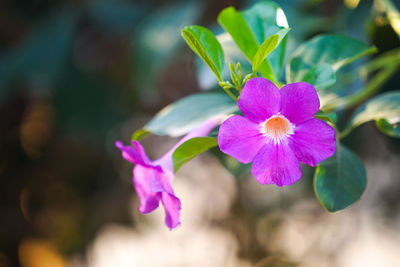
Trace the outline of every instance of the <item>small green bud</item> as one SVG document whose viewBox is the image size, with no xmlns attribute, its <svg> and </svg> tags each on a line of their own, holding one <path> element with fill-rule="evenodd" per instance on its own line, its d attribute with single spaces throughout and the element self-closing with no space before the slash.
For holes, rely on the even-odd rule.
<svg viewBox="0 0 400 267">
<path fill-rule="evenodd" d="M 253 77 L 253 73 L 249 73 L 251 74 L 247 74 L 244 79 L 244 83 L 245 83 Z"/>
<path fill-rule="evenodd" d="M 242 75 L 240 62 L 238 62 L 236 66 L 237 72 L 237 85 L 239 88 L 242 80 Z"/>
<path fill-rule="evenodd" d="M 241 72 L 241 65 L 239 61 L 236 66 L 237 71 L 238 73 Z"/>
<path fill-rule="evenodd" d="M 231 62 L 229 64 L 229 68 L 231 73 L 236 73 L 234 64 Z"/>
</svg>

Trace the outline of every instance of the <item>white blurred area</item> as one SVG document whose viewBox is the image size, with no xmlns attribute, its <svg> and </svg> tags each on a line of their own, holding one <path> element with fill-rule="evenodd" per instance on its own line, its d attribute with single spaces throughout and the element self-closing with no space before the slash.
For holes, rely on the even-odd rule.
<svg viewBox="0 0 400 267">
<path fill-rule="evenodd" d="M 87 261 L 84 265 L 72 264 L 72 266 L 108 267 L 155 266 L 153 267 L 198 266 L 241 266 L 274 267 L 278 266 L 321 267 L 400 267 L 400 210 L 389 210 L 391 216 L 389 220 L 382 203 L 387 191 L 400 189 L 400 179 L 395 179 L 398 175 L 400 158 L 389 153 L 385 158 L 364 160 L 369 178 L 367 189 L 360 201 L 346 210 L 332 214 L 324 211 L 313 195 L 306 195 L 305 190 L 309 185 L 304 179 L 290 187 L 261 186 L 251 176 L 243 178 L 238 181 L 223 168 L 212 155 L 205 154 L 195 159 L 183 167 L 174 180 L 173 185 L 176 193 L 182 201 L 182 225 L 170 232 L 164 224 L 164 212 L 162 208 L 149 215 L 142 215 L 137 212 L 138 202 L 134 193 L 130 204 L 135 228 L 115 224 L 106 226 L 100 231 L 87 251 Z M 269 261 L 270 257 L 278 258 L 280 261 Z M 259 254 L 252 253 L 255 247 Z"/>
<path fill-rule="evenodd" d="M 239 247 L 238 242 L 234 235 L 213 223 L 223 219 L 229 215 L 230 208 L 236 196 L 235 180 L 228 172 L 218 165 L 217 161 L 210 158 L 201 157 L 185 165 L 175 178 L 173 184 L 176 195 L 181 199 L 182 205 L 181 221 L 182 225 L 170 232 L 164 224 L 164 212 L 161 206 L 154 212 L 148 215 L 142 215 L 136 211 L 138 204 L 136 199 L 131 203 L 134 220 L 138 222 L 136 229 L 119 225 L 109 225 L 100 232 L 88 252 L 88 265 L 95 267 L 104 267 L 117 266 L 121 267 L 142 266 L 231 266 L 251 266 L 248 262 L 239 259 L 237 255 Z"/>
</svg>

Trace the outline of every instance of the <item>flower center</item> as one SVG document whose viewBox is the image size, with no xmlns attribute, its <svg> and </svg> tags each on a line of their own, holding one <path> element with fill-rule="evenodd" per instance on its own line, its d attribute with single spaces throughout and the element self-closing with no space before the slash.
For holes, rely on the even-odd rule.
<svg viewBox="0 0 400 267">
<path fill-rule="evenodd" d="M 261 132 L 265 135 L 273 139 L 274 139 L 274 141 L 279 143 L 282 139 L 282 138 L 286 137 L 291 134 L 293 134 L 293 126 L 284 116 L 280 115 L 275 115 L 268 119 L 264 122 L 262 124 Z"/>
</svg>

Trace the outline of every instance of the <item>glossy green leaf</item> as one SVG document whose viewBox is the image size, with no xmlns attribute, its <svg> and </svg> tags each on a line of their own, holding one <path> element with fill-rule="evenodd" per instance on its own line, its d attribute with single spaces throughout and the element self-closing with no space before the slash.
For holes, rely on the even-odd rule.
<svg viewBox="0 0 400 267">
<path fill-rule="evenodd" d="M 187 43 L 196 54 L 200 56 L 207 65 L 214 73 L 217 77 L 219 81 L 222 81 L 223 74 L 224 68 L 224 55 L 221 44 L 218 41 L 212 32 L 205 28 L 200 26 L 188 26 L 183 29 L 181 33 L 183 37 Z"/>
<path fill-rule="evenodd" d="M 396 72 L 398 68 L 392 67 L 383 68 L 367 81 L 361 78 L 359 72 L 342 70 L 337 73 L 337 82 L 332 87 L 321 90 L 318 93 L 321 103 L 321 109 L 327 112 L 341 110 L 357 106 L 362 101 L 371 97 L 382 88 L 385 84 Z M 352 67 L 354 71 L 354 65 Z"/>
<path fill-rule="evenodd" d="M 262 63 L 265 59 L 280 43 L 286 35 L 290 30 L 291 29 L 283 29 L 278 32 L 278 33 L 271 36 L 266 39 L 262 44 L 257 51 L 256 55 L 254 56 L 253 63 L 253 73 L 257 72 Z"/>
<path fill-rule="evenodd" d="M 148 130 L 144 129 L 140 129 L 136 131 L 132 134 L 131 140 L 135 140 L 139 141 L 140 140 L 146 136 L 150 133 Z"/>
<path fill-rule="evenodd" d="M 240 49 L 244 54 L 249 61 L 252 62 L 258 50 L 260 45 L 252 31 L 241 13 L 237 11 L 234 7 L 228 7 L 221 12 L 218 17 L 218 22 L 231 36 Z M 266 78 L 274 82 L 276 82 L 275 76 L 271 66 L 268 60 L 264 60 L 261 65 L 259 69 L 260 73 Z"/>
<path fill-rule="evenodd" d="M 272 35 L 264 41 L 264 42 L 259 48 L 253 60 L 253 73 L 257 72 L 261 64 L 267 56 L 268 54 L 274 50 L 278 43 L 279 37 L 278 35 Z"/>
<path fill-rule="evenodd" d="M 261 64 L 267 56 L 268 54 L 274 50 L 278 43 L 279 37 L 278 35 L 272 35 L 264 41 L 264 42 L 259 48 L 253 60 L 253 73 L 257 72 Z"/>
<path fill-rule="evenodd" d="M 241 50 L 249 60 L 251 63 L 259 47 L 259 43 L 245 20 L 242 14 L 233 7 L 226 8 L 219 14 L 218 19 L 219 24 L 230 34 L 235 42 Z"/>
<path fill-rule="evenodd" d="M 217 146 L 218 144 L 217 138 L 213 137 L 197 137 L 188 140 L 180 145 L 174 152 L 172 156 L 173 162 L 174 172 L 177 172 L 181 166 L 195 157 L 208 150 L 213 147 Z"/>
<path fill-rule="evenodd" d="M 240 62 L 242 71 L 244 73 L 251 73 L 252 69 L 251 63 L 249 62 L 228 33 L 223 33 L 216 36 L 221 45 L 223 49 L 224 53 L 225 63 L 224 80 L 229 80 L 230 76 L 229 65 L 230 62 Z M 201 59 L 197 57 L 196 63 L 197 75 L 197 79 L 199 84 L 201 88 L 208 89 L 215 87 L 217 83 L 213 73 Z"/>
<path fill-rule="evenodd" d="M 229 15 L 225 22 L 231 22 L 232 23 L 230 32 L 220 34 L 216 35 L 223 48 L 226 63 L 233 62 L 240 62 L 243 74 L 252 72 L 252 68 L 251 63 L 259 47 L 265 40 L 268 37 L 275 34 L 282 33 L 280 30 L 288 28 L 286 18 L 282 10 L 277 4 L 269 1 L 260 1 L 250 8 L 240 12 L 238 12 L 230 7 L 230 11 L 224 15 Z M 282 40 L 278 46 L 269 54 L 267 59 L 261 65 L 259 71 L 262 76 L 274 79 L 271 74 L 271 67 L 274 73 L 274 76 L 279 77 L 282 70 L 283 63 L 285 58 L 285 52 L 287 39 L 287 35 Z M 199 60 L 197 61 L 198 81 L 201 87 L 206 89 L 214 87 L 217 84 L 214 79 L 212 72 Z M 235 29 L 241 25 L 235 26 L 240 23 L 243 27 L 244 31 L 248 34 L 242 37 L 247 38 L 252 41 L 244 41 L 241 39 L 243 31 L 236 32 Z M 223 78 L 229 79 L 229 74 Z M 230 34 L 236 36 L 234 40 Z M 250 46 L 250 53 L 246 48 Z M 235 17 L 229 21 L 230 16 Z M 234 20 L 236 16 L 240 20 Z M 249 38 L 249 34 L 255 35 Z M 237 43 L 241 43 L 241 48 Z"/>
<path fill-rule="evenodd" d="M 277 33 L 282 29 L 289 28 L 286 17 L 282 9 L 275 3 L 271 1 L 259 1 L 251 7 L 241 12 L 257 40 L 261 45 L 267 37 Z M 268 61 L 274 71 L 276 77 L 280 77 L 283 70 L 283 66 L 285 58 L 287 37 L 282 39 L 282 41 L 278 47 L 268 56 Z"/>
<path fill-rule="evenodd" d="M 396 130 L 397 126 L 400 121 L 400 91 L 395 91 L 393 92 L 388 92 L 377 96 L 373 98 L 368 101 L 363 105 L 357 109 L 351 118 L 349 122 L 345 131 L 348 132 L 362 124 L 369 121 L 374 120 L 379 120 L 383 119 L 386 120 L 387 124 L 392 125 L 393 129 L 391 131 L 384 121 L 379 121 L 378 128 L 392 136 L 396 136 Z"/>
<path fill-rule="evenodd" d="M 211 117 L 219 115 L 227 115 L 237 110 L 236 102 L 232 100 L 229 96 L 223 93 L 205 93 L 201 94 L 195 94 L 181 99 L 176 102 L 165 107 L 143 128 L 146 130 L 159 135 L 180 136 L 189 132 Z"/>
<path fill-rule="evenodd" d="M 282 42 L 291 29 L 289 28 L 283 28 L 276 33 L 278 36 L 279 37 L 277 46 Z"/>
<path fill-rule="evenodd" d="M 325 113 L 320 110 L 315 114 L 315 118 L 336 124 L 337 120 L 337 116 L 335 112 L 327 113 Z"/>
<path fill-rule="evenodd" d="M 344 66 L 363 56 L 376 52 L 376 47 L 370 47 L 362 42 L 347 36 L 335 34 L 331 35 L 320 35 L 306 42 L 295 50 L 291 56 L 286 68 L 287 74 L 287 80 L 289 83 L 294 82 L 304 81 L 305 77 L 309 80 L 318 80 L 319 85 L 328 86 L 332 84 L 332 72 L 324 64 L 330 65 L 334 73 L 335 72 Z M 311 78 L 312 74 L 316 75 L 318 78 Z M 325 82 L 321 79 L 324 77 L 328 80 Z"/>
<path fill-rule="evenodd" d="M 282 28 L 289 28 L 286 17 L 282 9 L 275 2 L 269 1 L 260 1 L 255 4 L 249 8 L 241 12 L 246 20 L 259 43 L 262 43 L 266 36 L 269 36 L 275 33 Z"/>
<path fill-rule="evenodd" d="M 322 63 L 324 64 L 317 65 L 308 70 L 306 70 L 306 72 L 303 76 L 302 81 L 312 84 L 315 88 L 317 90 L 321 89 L 326 88 L 332 85 L 336 82 L 336 77 L 335 73 L 330 65 L 328 64 Z M 301 72 L 299 72 L 299 75 L 301 75 Z"/>
<path fill-rule="evenodd" d="M 348 207 L 360 199 L 366 187 L 367 182 L 365 169 L 360 159 L 351 151 L 338 143 L 335 155 L 317 165 L 316 171 L 314 177 L 314 188 L 316 196 L 319 201 L 324 208 L 331 212 L 339 211 Z"/>
<path fill-rule="evenodd" d="M 378 129 L 387 135 L 393 137 L 400 137 L 400 122 L 398 122 L 393 124 L 389 123 L 386 119 L 380 119 L 376 120 L 376 125 Z"/>
</svg>

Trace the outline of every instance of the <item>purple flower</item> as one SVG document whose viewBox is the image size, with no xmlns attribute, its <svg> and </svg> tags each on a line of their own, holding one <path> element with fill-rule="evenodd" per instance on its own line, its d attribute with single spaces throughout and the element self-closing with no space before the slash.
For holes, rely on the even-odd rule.
<svg viewBox="0 0 400 267">
<path fill-rule="evenodd" d="M 207 121 L 191 132 L 182 139 L 171 149 L 167 153 L 157 160 L 151 161 L 146 154 L 144 149 L 140 143 L 136 141 L 132 141 L 132 146 L 126 146 L 120 141 L 116 141 L 115 146 L 121 150 L 123 158 L 135 165 L 133 169 L 133 183 L 140 200 L 140 204 L 139 211 L 144 214 L 150 213 L 158 207 L 160 202 L 163 204 L 166 216 L 165 223 L 171 230 L 180 224 L 180 214 L 181 204 L 179 198 L 176 197 L 172 188 L 171 183 L 174 176 L 172 157 L 173 152 L 184 142 L 192 138 L 197 137 L 206 136 L 221 122 L 221 118 L 214 118 Z"/>
<path fill-rule="evenodd" d="M 260 184 L 275 184 L 279 186 L 289 185 L 299 180 L 301 176 L 300 162 L 308 165 L 315 166 L 323 160 L 330 157 L 334 154 L 336 145 L 335 130 L 323 121 L 314 118 L 315 113 L 319 110 L 320 105 L 318 96 L 313 86 L 304 82 L 288 84 L 279 89 L 271 82 L 263 78 L 254 78 L 247 82 L 238 100 L 238 105 L 244 116 L 233 115 L 222 124 L 219 131 L 218 141 L 221 151 L 235 158 L 240 162 L 247 163 L 253 162 L 252 174 Z"/>
</svg>

